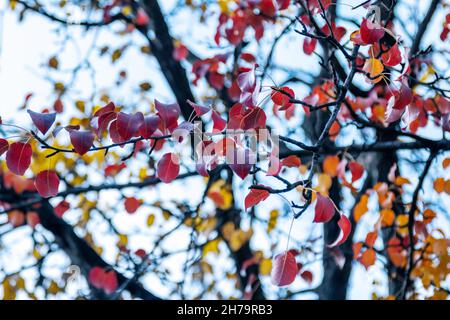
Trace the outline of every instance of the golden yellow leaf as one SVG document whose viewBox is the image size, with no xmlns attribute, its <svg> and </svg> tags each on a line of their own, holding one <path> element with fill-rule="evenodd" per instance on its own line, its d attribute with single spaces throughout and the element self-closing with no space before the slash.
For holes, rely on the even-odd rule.
<svg viewBox="0 0 450 320">
<path fill-rule="evenodd" d="M 205 257 L 209 252 L 218 254 L 219 252 L 219 246 L 220 240 L 221 239 L 217 238 L 208 242 L 207 242 L 203 248 L 203 257 Z"/>
<path fill-rule="evenodd" d="M 171 217 L 171 213 L 169 211 L 165 210 L 164 209 L 162 213 L 164 220 L 168 221 Z"/>
<path fill-rule="evenodd" d="M 373 58 L 369 58 L 371 59 L 367 59 L 363 68 L 363 72 L 364 70 L 368 75 L 368 81 L 374 84 L 377 83 L 383 79 L 383 77 L 382 73 L 384 70 L 384 66 L 381 61 L 381 60 Z"/>
<path fill-rule="evenodd" d="M 85 111 L 85 102 L 81 100 L 77 100 L 75 103 L 76 108 L 80 111 L 84 113 Z"/>
<path fill-rule="evenodd" d="M 277 210 L 272 210 L 270 213 L 270 217 L 268 222 L 267 231 L 269 233 L 276 227 L 277 221 L 279 215 L 279 211 Z"/>
<path fill-rule="evenodd" d="M 404 214 L 398 215 L 396 220 L 397 226 L 397 230 L 400 234 L 404 236 L 408 235 L 408 223 L 409 219 L 408 215 Z"/>
<path fill-rule="evenodd" d="M 332 178 L 327 174 L 323 174 L 323 173 L 318 176 L 318 184 L 316 188 L 315 189 L 320 192 L 324 195 L 328 196 L 328 192 L 332 184 Z"/>
<path fill-rule="evenodd" d="M 266 276 L 270 274 L 272 267 L 272 260 L 270 259 L 263 259 L 260 264 L 259 267 L 259 273 L 264 276 Z"/>
<path fill-rule="evenodd" d="M 238 229 L 233 232 L 229 241 L 230 250 L 235 251 L 239 250 L 246 241 L 247 239 L 246 235 L 244 231 L 240 229 Z"/>
<path fill-rule="evenodd" d="M 153 225 L 155 220 L 155 216 L 154 214 L 150 214 L 147 218 L 147 226 L 149 226 L 149 227 Z"/>
<path fill-rule="evenodd" d="M 221 232 L 222 230 L 222 235 L 225 240 L 230 241 L 232 235 L 235 229 L 235 226 L 233 222 L 230 221 L 226 223 L 222 226 Z"/>
<path fill-rule="evenodd" d="M 117 246 L 120 247 L 126 247 L 128 243 L 128 236 L 123 234 L 119 234 L 118 237 L 119 235 L 119 241 L 118 239 Z"/>
</svg>

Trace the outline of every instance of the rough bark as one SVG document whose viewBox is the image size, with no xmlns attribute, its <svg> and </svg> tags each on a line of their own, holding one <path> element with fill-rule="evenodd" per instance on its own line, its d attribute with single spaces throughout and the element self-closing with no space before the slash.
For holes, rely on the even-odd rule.
<svg viewBox="0 0 450 320">
<path fill-rule="evenodd" d="M 38 210 L 37 210 L 42 226 L 52 233 L 55 237 L 55 241 L 58 245 L 68 256 L 73 264 L 79 266 L 83 274 L 87 277 L 91 268 L 98 266 L 104 268 L 114 268 L 104 261 L 92 247 L 83 239 L 77 236 L 73 229 L 73 227 L 55 215 L 53 208 L 47 200 L 43 200 Z M 127 282 L 126 290 L 136 297 L 147 300 L 159 300 L 160 298 L 149 292 L 137 281 L 128 279 L 120 273 L 116 271 L 117 274 L 119 287 L 123 284 Z M 95 298 L 100 299 L 108 299 L 109 297 L 99 290 L 93 288 L 92 292 Z"/>
</svg>

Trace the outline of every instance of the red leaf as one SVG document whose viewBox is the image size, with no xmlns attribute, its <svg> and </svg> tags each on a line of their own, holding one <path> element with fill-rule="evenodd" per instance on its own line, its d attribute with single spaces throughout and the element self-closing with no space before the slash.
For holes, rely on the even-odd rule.
<svg viewBox="0 0 450 320">
<path fill-rule="evenodd" d="M 56 113 L 38 113 L 31 110 L 27 110 L 33 122 L 40 132 L 45 135 L 55 121 L 56 117 Z"/>
<path fill-rule="evenodd" d="M 4 153 L 8 151 L 9 147 L 9 144 L 7 140 L 5 139 L 0 138 L 0 156 L 4 154 Z"/>
<path fill-rule="evenodd" d="M 243 123 L 242 130 L 256 129 L 265 128 L 266 126 L 266 120 L 267 118 L 265 113 L 263 109 L 259 107 L 254 107 L 256 108 L 250 108 L 244 113 L 242 125 Z"/>
<path fill-rule="evenodd" d="M 103 107 L 99 109 L 94 113 L 93 117 L 100 117 L 102 115 L 116 111 L 115 110 L 115 104 L 113 102 L 109 102 L 108 104 Z"/>
<path fill-rule="evenodd" d="M 271 154 L 269 158 L 269 167 L 267 172 L 267 176 L 277 176 L 280 172 L 282 168 L 282 166 L 280 162 L 280 160 L 276 155 L 272 154 Z"/>
<path fill-rule="evenodd" d="M 284 253 L 276 255 L 273 259 L 273 264 L 271 274 L 271 281 L 273 285 L 280 286 L 285 286 L 290 284 L 294 281 L 296 276 L 298 272 L 298 268 L 295 257 L 290 251 Z"/>
<path fill-rule="evenodd" d="M 338 220 L 338 225 L 340 228 L 340 233 L 336 241 L 329 245 L 327 246 L 331 248 L 338 246 L 344 243 L 347 239 L 351 231 L 351 223 L 348 218 L 344 215 L 341 215 L 339 222 Z"/>
<path fill-rule="evenodd" d="M 160 180 L 165 183 L 169 183 L 174 180 L 178 176 L 180 167 L 179 166 L 179 158 L 177 154 L 173 153 L 166 153 L 159 161 L 157 167 L 157 175 Z"/>
<path fill-rule="evenodd" d="M 364 168 L 362 165 L 355 161 L 351 161 L 349 164 L 349 168 L 352 175 L 352 182 L 354 182 L 358 180 L 362 177 L 364 172 Z"/>
<path fill-rule="evenodd" d="M 163 123 L 165 129 L 169 129 L 169 130 L 177 127 L 178 118 L 179 118 L 181 112 L 180 109 L 179 105 L 175 103 L 173 104 L 164 104 L 155 99 L 155 108 L 156 108 Z"/>
<path fill-rule="evenodd" d="M 117 113 L 115 112 L 105 112 L 98 117 L 98 125 L 97 132 L 98 136 L 102 136 L 100 135 L 105 131 L 107 131 L 109 126 L 112 121 L 116 120 L 117 116 Z"/>
<path fill-rule="evenodd" d="M 395 44 L 388 52 L 382 55 L 383 62 L 385 66 L 389 66 L 392 67 L 396 66 L 401 63 L 402 59 L 401 52 L 400 52 L 398 44 Z"/>
<path fill-rule="evenodd" d="M 89 151 L 93 144 L 94 139 L 94 135 L 91 131 L 83 130 L 79 131 L 75 130 L 70 130 L 69 133 L 71 142 L 75 150 L 78 154 L 83 155 L 87 152 Z"/>
<path fill-rule="evenodd" d="M 36 225 L 37 225 L 40 223 L 40 219 L 39 215 L 35 212 L 28 212 L 26 215 L 27 224 L 32 228 L 34 229 Z"/>
<path fill-rule="evenodd" d="M 413 95 L 412 91 L 409 87 L 409 86 L 402 82 L 399 90 L 394 91 L 395 103 L 394 102 L 393 108 L 398 110 L 402 110 L 407 106 L 413 101 Z"/>
<path fill-rule="evenodd" d="M 127 197 L 125 200 L 124 204 L 126 211 L 130 214 L 132 214 L 136 212 L 137 210 L 141 205 L 141 201 L 133 197 Z"/>
<path fill-rule="evenodd" d="M 313 280 L 313 275 L 311 271 L 304 271 L 299 275 L 309 284 L 311 284 Z"/>
<path fill-rule="evenodd" d="M 28 168 L 31 162 L 32 153 L 32 149 L 30 143 L 15 142 L 10 145 L 8 150 L 6 154 L 6 161 L 8 169 L 12 172 L 17 175 L 23 175 Z"/>
<path fill-rule="evenodd" d="M 265 190 L 257 189 L 251 189 L 248 195 L 246 196 L 245 201 L 245 210 L 247 210 L 252 207 L 256 205 L 260 202 L 263 201 L 268 198 L 270 194 L 269 191 Z"/>
<path fill-rule="evenodd" d="M 237 80 L 238 85 L 242 92 L 244 92 L 253 93 L 256 88 L 256 81 L 255 68 L 251 68 L 244 72 L 242 72 L 238 75 Z"/>
<path fill-rule="evenodd" d="M 292 106 L 293 105 L 290 101 L 291 98 L 295 98 L 295 94 L 293 90 L 290 88 L 285 86 L 285 87 L 278 88 L 278 90 L 273 90 L 272 93 L 271 98 L 274 104 L 280 106 L 280 110 L 285 110 Z"/>
<path fill-rule="evenodd" d="M 139 130 L 139 135 L 146 139 L 149 139 L 157 129 L 160 124 L 161 120 L 158 116 L 146 116 Z"/>
<path fill-rule="evenodd" d="M 221 117 L 217 111 L 213 111 L 212 115 L 213 125 L 213 133 L 217 133 L 221 132 L 226 128 L 227 122 Z"/>
<path fill-rule="evenodd" d="M 324 223 L 328 222 L 333 218 L 335 211 L 335 209 L 332 200 L 327 197 L 322 196 L 320 193 L 316 193 L 317 197 L 315 209 L 315 213 L 314 222 L 319 223 Z"/>
<path fill-rule="evenodd" d="M 301 161 L 300 158 L 294 155 L 291 155 L 281 161 L 281 163 L 282 165 L 290 168 L 294 167 L 298 167 L 301 165 Z"/>
<path fill-rule="evenodd" d="M 188 56 L 189 52 L 188 48 L 183 44 L 182 43 L 178 43 L 175 47 L 173 53 L 173 57 L 176 61 L 180 61 L 184 60 Z"/>
<path fill-rule="evenodd" d="M 203 106 L 195 103 L 189 100 L 188 99 L 188 104 L 190 104 L 195 111 L 196 115 L 199 117 L 209 112 L 212 109 L 209 107 Z"/>
<path fill-rule="evenodd" d="M 114 143 L 121 143 L 125 141 L 121 136 L 118 131 L 117 120 L 113 120 L 111 123 L 109 133 L 111 138 Z"/>
<path fill-rule="evenodd" d="M 126 168 L 126 164 L 124 163 L 120 163 L 122 164 L 115 164 L 109 165 L 106 167 L 105 168 L 105 174 L 104 172 L 105 177 L 111 176 L 115 176 L 119 173 L 125 168 Z"/>
<path fill-rule="evenodd" d="M 61 218 L 64 214 L 64 213 L 70 209 L 70 203 L 65 200 L 64 200 L 60 202 L 54 209 L 56 215 Z"/>
<path fill-rule="evenodd" d="M 149 24 L 150 20 L 144 9 L 140 8 L 138 8 L 136 15 L 136 25 L 141 26 L 146 26 Z"/>
<path fill-rule="evenodd" d="M 303 44 L 303 50 L 306 55 L 311 55 L 314 51 L 316 47 L 317 43 L 317 39 L 315 38 L 305 38 Z"/>
<path fill-rule="evenodd" d="M 59 182 L 60 182 L 58 177 L 56 173 L 53 171 L 48 170 L 44 170 L 37 174 L 37 175 L 34 182 L 36 188 L 40 195 L 45 198 L 56 196 L 58 194 Z"/>
<path fill-rule="evenodd" d="M 370 22 L 366 19 L 363 19 L 360 30 L 360 36 L 363 43 L 369 45 L 369 44 L 373 44 L 379 41 L 384 36 L 385 32 L 384 28 L 374 23 Z"/>
<path fill-rule="evenodd" d="M 119 134 L 125 142 L 129 140 L 137 135 L 139 129 L 144 122 L 144 117 L 142 113 L 138 112 L 132 115 L 120 112 L 117 117 L 117 123 L 116 123 Z"/>
<path fill-rule="evenodd" d="M 57 113 L 62 113 L 64 110 L 64 106 L 62 100 L 58 98 L 59 99 L 56 99 L 54 103 L 53 108 Z"/>
<path fill-rule="evenodd" d="M 114 293 L 118 286 L 117 276 L 114 270 L 106 271 L 100 267 L 94 267 L 89 271 L 88 278 L 92 286 L 98 289 L 102 289 L 108 294 Z"/>
<path fill-rule="evenodd" d="M 95 267 L 91 269 L 90 270 L 88 276 L 90 284 L 98 289 L 102 289 L 103 287 L 104 274 L 104 270 L 100 267 Z"/>
<path fill-rule="evenodd" d="M 284 10 L 288 8 L 290 4 L 290 1 L 292 0 L 276 0 L 276 1 L 278 5 L 278 9 L 280 10 Z"/>
<path fill-rule="evenodd" d="M 245 179 L 245 178 L 249 173 L 252 167 L 255 162 L 255 157 L 253 153 L 247 148 L 234 148 L 231 152 L 227 152 L 226 159 L 227 163 L 234 173 L 236 173 L 241 179 Z"/>
<path fill-rule="evenodd" d="M 116 273 L 114 270 L 110 270 L 110 271 L 104 273 L 103 287 L 104 291 L 108 294 L 111 294 L 115 292 L 118 286 L 118 282 Z"/>
</svg>

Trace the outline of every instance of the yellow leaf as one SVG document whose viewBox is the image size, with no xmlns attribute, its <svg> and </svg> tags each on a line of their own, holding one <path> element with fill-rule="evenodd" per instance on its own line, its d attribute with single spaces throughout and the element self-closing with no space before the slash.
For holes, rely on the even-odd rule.
<svg viewBox="0 0 450 320">
<path fill-rule="evenodd" d="M 404 214 L 398 216 L 396 221 L 397 223 L 398 232 L 404 236 L 406 236 L 408 233 L 408 222 L 409 218 L 408 215 Z"/>
<path fill-rule="evenodd" d="M 153 225 L 155 220 L 155 216 L 154 214 L 150 214 L 147 218 L 147 226 L 149 226 L 149 227 Z"/>
<path fill-rule="evenodd" d="M 127 6 L 129 5 L 125 6 L 122 9 L 122 13 L 126 16 L 128 16 L 132 14 L 133 10 L 131 7 L 132 6 Z"/>
<path fill-rule="evenodd" d="M 117 245 L 119 247 L 126 247 L 128 243 L 128 236 L 123 234 L 119 234 L 119 239 Z"/>
<path fill-rule="evenodd" d="M 61 290 L 58 285 L 54 280 L 52 280 L 47 290 L 48 293 L 56 295 L 54 294 L 56 294 L 61 291 Z"/>
<path fill-rule="evenodd" d="M 318 177 L 318 184 L 316 188 L 315 189 L 320 192 L 324 195 L 328 195 L 328 191 L 330 188 L 332 184 L 332 178 L 327 174 L 320 174 Z"/>
<path fill-rule="evenodd" d="M 218 254 L 219 252 L 219 246 L 220 240 L 221 239 L 217 238 L 208 242 L 207 242 L 203 248 L 203 257 L 205 257 L 209 252 Z"/>
<path fill-rule="evenodd" d="M 277 210 L 272 210 L 270 213 L 270 217 L 268 223 L 267 232 L 269 233 L 276 227 L 277 221 L 279 215 L 279 211 Z"/>
<path fill-rule="evenodd" d="M 374 84 L 377 83 L 383 79 L 383 77 L 382 73 L 384 70 L 384 66 L 380 60 L 373 58 L 369 58 L 371 59 L 367 59 L 363 68 L 363 72 L 364 70 L 368 75 L 368 81 Z"/>
<path fill-rule="evenodd" d="M 259 267 L 259 273 L 264 276 L 266 276 L 270 274 L 272 267 L 272 260 L 270 259 L 263 259 L 260 264 Z"/>
<path fill-rule="evenodd" d="M 235 226 L 233 222 L 230 221 L 228 222 L 222 226 L 222 230 L 221 228 L 223 238 L 228 241 L 230 241 L 232 235 L 235 229 Z"/>
<path fill-rule="evenodd" d="M 243 230 L 239 229 L 240 230 L 235 230 L 232 234 L 230 239 L 229 242 L 230 249 L 235 252 L 236 251 L 238 251 L 246 241 L 247 240 L 245 232 Z"/>
<path fill-rule="evenodd" d="M 171 213 L 169 211 L 165 210 L 163 210 L 162 214 L 164 219 L 167 221 L 171 218 Z"/>
<path fill-rule="evenodd" d="M 225 210 L 229 209 L 232 205 L 233 201 L 233 196 L 231 190 L 231 188 L 227 185 L 225 181 L 221 179 L 212 184 L 208 192 L 208 197 L 215 203 L 216 207 L 221 208 L 219 209 Z"/>
<path fill-rule="evenodd" d="M 84 113 L 85 111 L 85 102 L 81 100 L 77 100 L 75 103 L 76 108 L 80 111 Z"/>
<path fill-rule="evenodd" d="M 302 174 L 306 174 L 304 173 L 308 172 L 308 167 L 306 165 L 301 165 L 299 168 L 299 172 Z"/>
</svg>

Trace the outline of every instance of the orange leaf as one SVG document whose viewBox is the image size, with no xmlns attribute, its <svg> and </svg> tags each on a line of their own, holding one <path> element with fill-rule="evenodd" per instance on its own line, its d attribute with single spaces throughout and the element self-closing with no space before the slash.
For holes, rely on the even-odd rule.
<svg viewBox="0 0 450 320">
<path fill-rule="evenodd" d="M 338 156 L 327 156 L 324 161 L 323 164 L 323 172 L 333 177 L 335 177 L 337 174 L 337 170 L 340 160 Z"/>
<path fill-rule="evenodd" d="M 369 198 L 368 195 L 364 194 L 365 195 L 362 195 L 360 200 L 356 206 L 355 205 L 354 212 L 353 211 L 355 221 L 358 222 L 363 215 L 368 212 L 368 202 Z"/>
<path fill-rule="evenodd" d="M 444 191 L 445 187 L 445 182 L 444 178 L 437 178 L 434 182 L 434 188 L 436 192 L 441 193 Z"/>
<path fill-rule="evenodd" d="M 447 169 L 448 166 L 449 168 L 450 164 L 450 157 L 446 158 L 445 158 L 442 163 L 444 169 Z"/>
<path fill-rule="evenodd" d="M 383 209 L 380 213 L 382 226 L 385 227 L 392 226 L 392 225 L 394 222 L 395 218 L 395 214 L 393 210 L 389 209 Z"/>
<path fill-rule="evenodd" d="M 246 196 L 245 201 L 245 210 L 246 210 L 256 205 L 260 202 L 263 201 L 268 198 L 270 194 L 269 191 L 265 190 L 255 189 L 251 189 L 248 195 Z"/>
<path fill-rule="evenodd" d="M 294 155 L 291 155 L 281 161 L 282 165 L 290 168 L 294 167 L 298 167 L 301 165 L 301 161 L 300 158 Z"/>
<path fill-rule="evenodd" d="M 367 246 L 372 247 L 373 247 L 378 236 L 378 233 L 375 231 L 371 231 L 373 232 L 369 232 L 366 236 L 365 242 Z"/>
<path fill-rule="evenodd" d="M 372 249 L 368 249 L 364 251 L 359 260 L 364 266 L 366 269 L 366 270 L 376 262 L 376 252 Z"/>
</svg>

